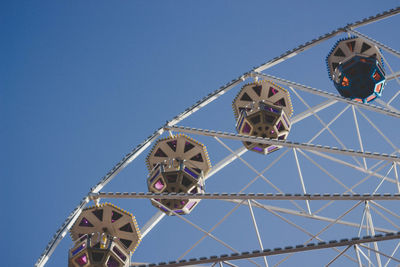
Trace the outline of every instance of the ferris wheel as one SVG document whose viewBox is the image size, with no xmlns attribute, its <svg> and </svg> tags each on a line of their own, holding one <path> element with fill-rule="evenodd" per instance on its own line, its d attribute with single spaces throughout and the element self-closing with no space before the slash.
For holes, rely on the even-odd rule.
<svg viewBox="0 0 400 267">
<path fill-rule="evenodd" d="M 399 7 L 337 29 L 286 52 L 234 79 L 191 106 L 161 127 L 129 153 L 103 177 L 82 200 L 55 234 L 34 266 L 44 266 L 62 239 L 70 232 L 73 243 L 68 253 L 69 266 L 297 266 L 307 263 L 311 266 L 394 266 L 400 263 L 400 185 L 398 170 L 400 140 L 397 127 L 400 116 L 400 71 L 396 71 L 400 56 L 400 52 L 362 32 L 358 28 L 392 17 L 400 12 Z M 147 176 L 136 177 L 137 182 L 147 185 L 148 192 L 107 192 L 102 189 L 134 160 L 147 167 Z M 313 86 L 311 62 L 306 60 L 313 52 L 327 65 L 325 89 Z M 304 75 L 307 82 L 292 80 L 290 75 L 271 75 L 268 70 L 276 65 L 297 64 L 298 74 Z M 129 202 L 133 209 L 125 210 L 107 202 Z M 150 258 L 141 255 L 141 245 L 154 252 Z M 150 217 L 145 225 L 138 225 L 134 218 Z M 146 215 L 134 211 L 141 205 L 148 205 Z M 195 116 L 203 112 L 205 118 L 200 123 Z"/>
</svg>

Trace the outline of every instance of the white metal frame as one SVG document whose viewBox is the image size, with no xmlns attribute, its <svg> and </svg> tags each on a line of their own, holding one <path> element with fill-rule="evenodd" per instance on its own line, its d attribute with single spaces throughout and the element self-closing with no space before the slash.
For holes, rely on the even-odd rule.
<svg viewBox="0 0 400 267">
<path fill-rule="evenodd" d="M 380 209 L 392 214 L 394 213 L 374 201 L 381 200 L 399 201 L 400 195 L 389 195 L 369 194 L 361 195 L 355 194 L 353 190 L 358 184 L 346 189 L 345 193 L 328 195 L 307 194 L 298 158 L 297 152 L 306 155 L 302 150 L 306 150 L 310 154 L 317 155 L 353 168 L 368 174 L 362 181 L 375 177 L 380 179 L 380 185 L 385 182 L 395 183 L 400 194 L 400 185 L 397 173 L 397 165 L 400 160 L 395 154 L 399 149 L 385 136 L 385 140 L 396 150 L 390 155 L 379 153 L 364 152 L 362 140 L 358 127 L 356 111 L 366 118 L 368 117 L 358 108 L 361 108 L 397 118 L 400 118 L 400 112 L 389 104 L 399 95 L 394 95 L 388 103 L 377 101 L 383 107 L 360 103 L 317 89 L 263 73 L 263 71 L 341 33 L 347 32 L 365 39 L 396 57 L 400 57 L 399 52 L 355 30 L 359 27 L 400 13 L 399 7 L 369 18 L 347 25 L 317 38 L 285 53 L 251 70 L 218 89 L 178 115 L 156 131 L 128 154 L 101 179 L 82 200 L 57 231 L 34 266 L 44 266 L 59 243 L 64 237 L 86 205 L 92 200 L 97 201 L 101 198 L 151 198 L 155 196 L 159 198 L 183 198 L 188 195 L 176 194 L 162 195 L 139 193 L 106 193 L 100 192 L 116 175 L 134 160 L 143 152 L 160 136 L 166 131 L 186 132 L 211 136 L 223 145 L 219 138 L 225 138 L 243 141 L 255 141 L 260 143 L 277 145 L 293 149 L 304 195 L 274 194 L 196 194 L 196 198 L 213 199 L 220 199 L 238 203 L 231 212 L 241 205 L 248 205 L 258 239 L 261 251 L 199 260 L 189 264 L 214 263 L 225 264 L 231 266 L 236 266 L 228 261 L 241 258 L 264 257 L 265 266 L 269 266 L 266 256 L 290 253 L 315 249 L 345 247 L 342 251 L 335 249 L 339 254 L 328 263 L 328 266 L 343 255 L 362 266 L 361 256 L 371 262 L 370 257 L 363 252 L 362 248 L 375 253 L 379 266 L 382 266 L 380 256 L 384 256 L 388 259 L 385 266 L 392 260 L 399 261 L 393 256 L 400 246 L 400 241 L 390 256 L 380 251 L 376 242 L 398 238 L 399 234 L 390 234 L 394 230 L 374 227 L 370 210 Z M 310 116 L 318 117 L 317 113 L 338 102 L 343 102 L 351 106 L 359 140 L 360 152 L 345 148 L 340 149 L 332 147 L 261 138 L 176 126 L 181 121 L 227 92 L 245 80 L 252 77 L 266 78 L 280 84 L 288 86 L 295 92 L 296 89 L 327 98 L 327 101 L 312 107 L 292 118 L 292 124 L 296 123 Z M 253 211 L 252 206 L 264 209 L 283 219 L 297 228 L 302 228 L 282 217 L 281 213 L 290 214 L 330 222 L 330 225 L 337 223 L 369 230 L 373 236 L 377 230 L 388 234 L 383 236 L 367 237 L 367 238 L 317 244 L 312 246 L 301 246 L 270 251 L 264 250 Z M 312 212 L 308 203 L 312 200 L 326 200 L 335 201 L 339 200 L 358 201 L 356 205 L 365 204 L 366 224 L 349 222 L 341 219 L 344 215 L 335 219 L 317 215 L 320 210 Z M 268 182 L 263 173 L 276 161 L 260 172 L 240 158 L 247 151 L 242 147 L 235 151 L 224 145 L 231 152 L 228 156 L 215 165 L 207 178 L 209 178 L 236 159 L 240 159 L 257 174 L 244 189 L 259 178 Z M 304 199 L 307 203 L 307 212 L 297 205 L 298 210 L 291 210 L 258 203 L 256 199 L 286 200 L 291 201 Z M 141 230 L 143 238 L 164 217 L 164 213 L 158 211 Z M 362 158 L 363 164 L 352 165 L 325 153 L 330 153 L 351 156 L 355 158 Z M 390 163 L 396 179 L 390 179 L 378 172 Z M 395 80 L 400 84 L 398 77 L 400 72 L 394 72 L 388 65 L 392 73 L 387 76 L 388 81 Z M 350 258 L 346 253 L 350 247 L 354 247 L 358 259 Z M 373 166 L 368 167 L 365 158 L 382 160 Z M 209 237 L 214 228 L 208 231 L 201 229 L 193 223 L 192 225 Z M 321 132 L 327 130 L 336 118 L 327 124 L 321 121 L 324 127 Z M 371 242 L 375 245 L 373 249 L 361 244 Z M 320 240 L 319 233 L 314 235 L 310 233 L 313 239 Z M 178 266 L 189 265 L 178 263 L 163 266 Z M 339 181 L 334 175 L 329 174 L 334 180 Z M 228 213 L 220 222 L 224 220 L 232 213 Z M 273 187 L 277 188 L 273 183 L 269 181 Z M 184 216 L 178 216 L 187 221 Z"/>
</svg>

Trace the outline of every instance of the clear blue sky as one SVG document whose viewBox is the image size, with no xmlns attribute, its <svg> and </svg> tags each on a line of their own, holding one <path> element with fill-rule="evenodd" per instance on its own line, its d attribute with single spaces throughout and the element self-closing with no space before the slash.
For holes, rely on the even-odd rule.
<svg viewBox="0 0 400 267">
<path fill-rule="evenodd" d="M 86 193 L 127 153 L 164 123 L 209 93 L 252 68 L 296 46 L 346 24 L 397 6 L 400 1 L 223 1 L 3 1 L 0 5 L 0 78 L 1 196 L 4 208 L 1 223 L 2 266 L 33 266 L 54 233 Z M 167 218 L 144 239 L 133 259 L 142 263 L 175 260 L 202 235 L 175 218 Z M 273 74 L 336 93 L 326 73 L 325 57 L 338 37 L 269 71 Z M 191 126 L 234 132 L 234 121 L 230 104 L 239 87 L 182 123 Z M 246 208 L 242 207 L 216 234 L 240 250 L 256 250 L 258 245 Z M 286 225 L 271 215 L 258 211 L 265 247 L 277 247 L 304 242 L 308 237 Z M 238 161 L 231 168 L 210 179 L 207 189 L 212 192 L 237 192 L 255 175 Z M 147 151 L 106 187 L 104 191 L 147 191 L 144 158 Z M 188 218 L 209 230 L 233 205 L 216 201 L 201 205 Z M 399 17 L 359 29 L 399 50 Z M 114 202 L 136 215 L 139 226 L 143 225 L 156 211 L 147 200 Z M 302 193 L 292 155 L 287 176 L 277 170 L 269 175 L 280 178 L 275 182 L 291 193 Z M 310 120 L 298 125 L 288 140 L 305 142 L 319 130 L 318 120 Z M 48 262 L 48 266 L 66 266 L 68 249 L 72 242 L 66 237 Z M 193 257 L 230 252 L 210 239 L 186 257 Z M 214 139 L 192 136 L 207 144 L 213 165 L 228 154 Z M 360 149 L 352 125 L 351 136 L 343 130 L 348 125 L 344 122 L 338 134 L 349 148 Z M 371 133 L 371 137 L 365 137 L 372 150 L 391 153 L 392 149 L 380 140 Z M 307 182 L 311 192 L 319 193 L 335 191 L 314 177 Z M 269 158 L 250 154 L 247 159 L 261 170 L 281 152 Z M 398 121 L 384 117 L 382 124 L 396 145 L 400 143 L 397 133 L 388 125 L 398 125 Z M 326 263 L 336 254 L 321 254 L 302 254 L 313 258 L 314 267 Z M 260 181 L 249 192 L 275 192 Z M 341 228 L 337 238 L 357 235 L 356 229 Z M 295 115 L 306 108 L 296 99 L 293 106 Z M 314 222 L 297 218 L 298 223 L 312 230 Z M 315 143 L 339 146 L 327 136 Z M 332 118 L 343 106 L 339 106 L 326 116 Z M 331 212 L 337 216 L 345 210 L 339 207 Z M 239 143 L 227 142 L 233 148 L 240 147 Z M 309 104 L 322 102 L 311 97 Z M 399 69 L 399 62 L 393 62 L 393 67 Z M 333 232 L 325 238 L 335 239 Z M 365 189 L 368 193 L 377 183 Z M 359 221 L 362 216 L 356 215 L 354 221 Z M 337 175 L 347 175 L 344 170 Z"/>
</svg>

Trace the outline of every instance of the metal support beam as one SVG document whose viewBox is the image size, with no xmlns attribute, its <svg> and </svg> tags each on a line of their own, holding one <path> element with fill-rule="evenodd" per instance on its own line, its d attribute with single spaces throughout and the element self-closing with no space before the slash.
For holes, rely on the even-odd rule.
<svg viewBox="0 0 400 267">
<path fill-rule="evenodd" d="M 391 161 L 400 162 L 400 158 L 398 156 L 378 153 L 355 151 L 351 149 L 340 149 L 336 147 L 323 146 L 305 143 L 300 143 L 283 140 L 272 139 L 253 136 L 242 135 L 233 133 L 230 133 L 204 129 L 200 129 L 187 127 L 177 126 L 172 126 L 170 127 L 166 126 L 165 129 L 169 130 L 171 129 L 177 132 L 182 132 L 201 135 L 207 136 L 218 137 L 242 141 L 252 142 L 292 148 L 297 148 L 306 150 L 310 150 L 344 155 L 361 157 L 384 160 Z"/>
<path fill-rule="evenodd" d="M 323 110 L 338 102 L 335 100 L 330 99 L 321 103 L 310 108 L 303 112 L 292 117 L 291 120 L 290 119 L 292 125 L 312 115 L 317 113 L 322 110 Z"/>
<path fill-rule="evenodd" d="M 397 78 L 398 77 L 400 77 L 400 71 L 393 73 L 386 76 L 386 80 L 389 81 L 390 81 Z"/>
<path fill-rule="evenodd" d="M 375 112 L 394 117 L 400 118 L 400 113 L 391 110 L 387 108 L 377 106 L 370 104 L 366 104 L 352 100 L 348 98 L 345 98 L 341 96 L 304 85 L 291 81 L 281 78 L 270 75 L 257 72 L 253 72 L 252 75 L 253 76 L 263 77 L 264 78 L 272 81 L 276 83 L 288 86 L 310 93 L 330 99 L 356 106 L 358 106 Z"/>
<path fill-rule="evenodd" d="M 328 248 L 339 247 L 346 246 L 346 247 L 355 245 L 359 244 L 398 239 L 400 238 L 400 232 L 398 233 L 392 233 L 384 235 L 366 236 L 362 238 L 357 237 L 350 239 L 333 240 L 328 242 L 311 243 L 307 245 L 288 246 L 283 248 L 267 249 L 262 250 L 264 251 L 257 250 L 250 252 L 234 253 L 229 255 L 225 254 L 218 256 L 213 256 L 196 258 L 188 260 L 182 260 L 178 262 L 172 261 L 168 263 L 164 262 L 157 264 L 152 264 L 140 266 L 142 267 L 159 266 L 168 267 L 187 266 L 195 264 L 199 264 L 212 263 L 220 261 L 233 260 L 247 259 L 260 257 L 293 253 L 323 249 Z"/>
<path fill-rule="evenodd" d="M 149 233 L 154 226 L 160 222 L 162 218 L 164 218 L 166 214 L 165 213 L 161 211 L 157 211 L 147 223 L 143 226 L 141 230 L 140 229 L 142 239 Z"/>
<path fill-rule="evenodd" d="M 400 201 L 400 194 L 337 194 L 296 194 L 262 193 L 205 193 L 203 194 L 199 193 L 195 194 L 177 193 L 154 193 L 132 192 L 100 192 L 89 195 L 91 199 L 95 199 L 99 198 L 106 199 L 166 199 L 203 199 L 226 200 L 272 200 L 276 201 L 289 200 L 328 201 L 332 200 L 337 201 L 365 201 L 369 200 L 390 201 Z M 141 228 L 145 230 L 145 227 Z"/>
<path fill-rule="evenodd" d="M 253 200 L 253 203 L 256 204 L 255 207 L 264 209 L 268 211 L 272 210 L 278 212 L 307 218 L 322 221 L 331 222 L 329 223 L 335 222 L 338 224 L 345 225 L 351 227 L 359 228 L 360 224 L 342 220 L 338 220 L 331 218 L 323 216 L 316 215 L 314 214 L 310 215 L 306 213 L 293 210 L 285 208 L 269 205 L 265 205 Z M 375 230 L 383 233 L 387 233 L 394 232 L 394 230 L 382 228 L 375 227 Z M 223 200 L 230 202 L 237 203 L 241 200 Z M 363 228 L 368 228 L 365 226 L 360 226 Z M 242 204 L 246 205 L 246 201 Z"/>
</svg>

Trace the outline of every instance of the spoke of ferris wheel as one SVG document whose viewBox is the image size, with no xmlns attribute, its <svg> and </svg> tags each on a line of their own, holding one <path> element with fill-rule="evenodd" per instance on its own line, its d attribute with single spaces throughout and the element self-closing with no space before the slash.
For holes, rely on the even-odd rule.
<svg viewBox="0 0 400 267">
<path fill-rule="evenodd" d="M 395 79 L 395 78 L 400 76 L 400 71 L 397 71 L 397 72 L 387 75 L 386 78 L 387 81 L 391 81 L 391 80 Z"/>
<path fill-rule="evenodd" d="M 316 134 L 306 143 L 310 144 L 311 143 L 324 132 L 327 128 L 328 127 L 338 119 L 350 106 L 351 105 L 346 105 L 346 107 L 342 110 L 329 122 Z"/>
<path fill-rule="evenodd" d="M 355 23 L 348 24 L 344 27 L 339 28 L 331 32 L 321 36 L 313 40 L 299 46 L 293 49 L 288 51 L 281 55 L 259 66 L 254 68 L 254 71 L 259 72 L 263 71 L 290 58 L 306 50 L 339 34 L 346 32 L 347 29 L 354 29 L 385 18 L 398 14 L 400 11 L 400 7 L 398 7 L 382 13 L 372 16 L 361 21 L 353 22 Z"/>
<path fill-rule="evenodd" d="M 307 240 L 303 244 L 303 245 L 307 245 L 309 243 L 314 239 L 318 237 L 327 230 L 334 225 L 341 219 L 357 207 L 362 203 L 364 202 L 360 201 L 347 210 L 338 217 L 333 221 L 331 222 L 316 234 L 314 234 Z M 284 260 L 286 260 L 292 256 L 293 256 L 293 253 L 289 254 Z M 283 262 L 281 260 L 279 264 Z M 275 266 L 277 266 L 276 264 Z"/>
<path fill-rule="evenodd" d="M 235 249 L 231 246 L 215 236 L 213 234 L 209 233 L 200 227 L 196 224 L 187 219 L 183 216 L 170 209 L 158 201 L 153 199 L 152 198 L 152 202 L 153 202 L 167 210 L 169 212 L 171 212 L 180 219 L 187 223 L 193 227 L 201 232 L 202 232 L 222 245 L 236 253 L 239 253 L 239 251 Z M 249 261 L 257 266 L 261 267 L 260 265 L 255 262 L 251 260 L 249 260 Z"/>
<path fill-rule="evenodd" d="M 384 235 L 368 236 L 361 238 L 334 240 L 327 242 L 311 243 L 307 246 L 301 245 L 293 246 L 289 246 L 282 248 L 276 248 L 272 250 L 266 249 L 262 251 L 258 250 L 250 252 L 234 253 L 229 255 L 227 254 L 216 256 L 205 257 L 195 258 L 178 262 L 173 261 L 168 263 L 164 262 L 158 264 L 154 264 L 146 265 L 146 267 L 153 266 L 175 267 L 176 266 L 189 266 L 195 264 L 213 263 L 221 261 L 234 260 L 247 259 L 273 255 L 278 255 L 292 253 L 337 247 L 349 246 L 361 244 L 366 243 L 377 242 L 396 239 L 400 238 L 400 233 L 391 233 Z"/>
<path fill-rule="evenodd" d="M 303 177 L 300 165 L 297 154 L 296 149 L 293 149 L 292 148 L 295 159 L 297 168 L 300 181 L 302 188 L 303 193 L 306 194 L 307 194 Z M 306 199 L 306 203 L 307 209 L 309 214 L 312 214 L 309 201 L 307 200 Z"/>
<path fill-rule="evenodd" d="M 324 129 L 328 130 L 328 131 L 332 136 L 340 145 L 342 149 L 347 149 L 347 148 L 343 143 L 333 132 L 329 127 L 329 125 L 324 122 L 317 114 L 313 113 L 313 116 L 323 125 Z M 294 88 L 290 86 L 289 87 L 295 94 L 302 103 L 308 108 L 310 108 L 310 107 L 304 99 L 298 94 L 296 90 L 292 89 Z M 362 166 L 358 159 L 353 156 L 354 161 L 361 166 Z M 308 143 L 310 143 L 309 141 Z"/>
<path fill-rule="evenodd" d="M 400 185 L 397 169 L 397 164 L 394 164 L 394 170 L 396 181 L 397 188 L 399 193 L 400 193 Z"/>
<path fill-rule="evenodd" d="M 212 228 L 197 241 L 178 258 L 177 261 L 179 261 L 182 259 L 203 240 L 208 236 L 206 235 L 209 234 L 212 232 L 234 212 L 240 207 L 245 200 L 242 200 L 242 201 L 238 203 L 229 211 L 225 214 L 223 218 L 218 221 Z"/>
<path fill-rule="evenodd" d="M 364 118 L 383 138 L 395 151 L 399 151 L 399 148 L 395 145 L 391 141 L 372 121 L 368 116 L 357 107 L 356 108 L 356 109 Z"/>
<path fill-rule="evenodd" d="M 242 158 L 240 157 L 238 157 L 240 161 L 242 161 L 249 169 L 253 171 L 267 183 L 276 190 L 280 193 L 283 193 L 283 191 L 279 188 L 262 174 L 259 172 L 250 164 Z M 230 148 L 218 138 L 216 137 L 214 137 L 220 144 L 232 153 L 233 153 L 232 149 Z M 297 207 L 300 210 L 304 211 L 304 209 L 295 202 L 293 201 L 291 201 L 293 205 Z"/>
<path fill-rule="evenodd" d="M 266 210 L 270 209 L 278 212 L 297 216 L 323 221 L 329 222 L 333 222 L 335 220 L 332 218 L 324 216 L 314 215 L 315 214 L 310 215 L 307 213 L 297 211 L 286 208 L 279 207 L 270 205 L 262 204 L 254 200 L 253 199 L 253 203 L 257 203 L 256 207 L 261 208 Z M 339 220 L 336 224 L 340 224 L 348 226 L 357 228 L 361 226 L 359 223 L 350 222 L 350 221 Z M 375 228 L 376 230 L 385 233 L 389 233 L 394 231 L 391 229 L 379 228 Z M 222 200 L 225 201 L 230 202 L 237 203 L 240 201 L 238 200 Z M 245 203 L 243 203 L 243 205 L 248 205 Z M 363 228 L 367 228 L 364 225 Z"/>
<path fill-rule="evenodd" d="M 299 149 L 298 151 L 301 153 L 309 160 L 320 169 L 324 172 L 330 177 L 342 186 L 348 191 L 345 192 L 350 192 L 355 193 L 346 186 L 335 177 L 326 170 L 321 166 L 313 160 L 302 151 Z M 391 182 L 398 184 L 398 180 L 394 180 L 387 178 L 387 175 L 383 176 L 379 175 L 379 177 L 376 173 L 376 171 L 371 173 L 369 169 L 367 173 L 372 174 L 384 180 L 385 179 Z M 365 172 L 365 169 L 360 169 L 359 167 L 350 165 L 346 162 L 335 160 L 331 157 L 325 157 L 328 159 L 333 160 L 336 162 L 341 164 L 345 163 L 344 165 L 349 167 L 353 167 L 363 172 Z M 322 154 L 318 154 L 316 155 L 325 156 Z M 321 211 L 321 209 L 317 211 L 317 212 Z M 312 152 L 314 151 L 309 151 Z M 397 165 L 392 165 L 395 166 Z"/>
<path fill-rule="evenodd" d="M 362 179 L 355 184 L 351 187 L 350 186 L 350 190 L 353 190 L 354 189 L 366 181 L 371 177 L 373 176 L 370 173 L 368 176 Z M 376 172 L 382 169 L 390 163 L 388 162 L 386 162 L 386 163 L 382 165 L 377 169 L 374 171 Z M 387 179 L 386 176 L 383 176 L 382 180 Z M 343 193 L 345 193 L 349 192 L 347 191 L 345 192 Z"/>
<path fill-rule="evenodd" d="M 291 118 L 291 124 L 293 125 L 298 122 L 328 107 L 338 102 L 335 100 L 329 99 L 319 104 L 314 106 L 301 113 L 296 115 Z"/>
<path fill-rule="evenodd" d="M 394 155 L 390 155 L 383 153 L 375 153 L 367 152 L 355 151 L 351 149 L 339 149 L 335 147 L 324 146 L 311 144 L 293 142 L 285 140 L 279 140 L 259 137 L 236 134 L 204 129 L 200 129 L 188 127 L 178 126 L 166 126 L 165 129 L 171 129 L 177 132 L 182 132 L 201 135 L 208 136 L 230 139 L 242 141 L 253 142 L 264 144 L 287 147 L 292 148 L 296 148 L 313 151 L 327 152 L 337 154 L 370 158 L 375 159 L 379 159 L 394 162 L 392 161 L 399 162 L 400 158 Z"/>
<path fill-rule="evenodd" d="M 341 256 L 351 247 L 353 246 L 351 245 L 348 246 L 344 249 L 337 255 L 327 264 L 324 266 L 327 267 L 329 266 L 333 263 Z"/>
<path fill-rule="evenodd" d="M 224 261 L 222 262 L 229 266 L 234 267 L 240 267 L 236 265 L 231 263 L 232 262 L 226 261 Z"/>
<path fill-rule="evenodd" d="M 310 151 L 312 150 L 308 151 L 308 152 L 319 156 L 332 161 L 343 165 L 357 170 L 364 173 L 369 174 L 378 178 L 383 179 L 384 176 L 376 172 L 369 170 L 365 170 L 364 168 L 360 168 L 360 167 L 349 163 L 342 160 L 318 151 Z M 392 179 L 387 179 L 387 181 L 392 183 L 396 183 L 396 181 Z"/>
<path fill-rule="evenodd" d="M 375 211 L 373 212 L 377 212 L 376 213 L 390 224 L 395 227 L 398 231 L 400 231 L 400 227 L 391 220 L 381 212 L 377 209 L 371 205 L 370 204 L 369 208 Z"/>
<path fill-rule="evenodd" d="M 165 217 L 166 214 L 160 210 L 156 212 L 149 221 L 147 221 L 145 225 L 140 229 L 141 236 L 142 240 L 152 229 L 155 225 L 159 223 L 161 219 Z M 102 196 L 101 198 L 103 198 Z"/>
<path fill-rule="evenodd" d="M 364 225 L 364 223 L 366 215 L 366 205 L 364 205 L 364 208 L 362 217 L 359 230 L 358 231 L 358 235 L 356 236 L 360 237 L 361 235 L 362 227 L 360 226 Z M 362 252 L 361 249 L 360 250 L 358 246 L 356 250 L 357 256 L 359 263 L 361 262 L 359 255 L 359 249 L 360 251 L 361 252 Z M 366 224 L 368 223 L 366 222 L 365 222 Z M 356 249 L 356 244 L 355 247 Z M 369 262 L 371 262 L 370 260 Z"/>
<path fill-rule="evenodd" d="M 369 174 L 369 175 L 365 177 L 359 181 L 351 187 L 347 189 L 342 193 L 345 194 L 349 192 L 353 192 L 353 188 L 354 189 L 366 181 L 371 177 L 372 177 L 372 174 Z M 334 202 L 332 201 L 329 202 L 316 211 L 315 210 L 314 215 L 317 214 L 326 208 Z M 387 163 L 379 167 L 375 172 L 379 171 L 389 164 Z"/>
<path fill-rule="evenodd" d="M 359 182 L 354 185 L 350 188 L 346 187 L 348 186 L 344 186 L 346 189 L 346 191 L 341 194 L 347 194 L 347 192 L 353 192 L 353 189 L 360 185 L 364 182 L 368 180 L 371 175 L 370 173 L 368 176 L 364 178 Z M 313 213 L 316 214 L 317 214 L 326 208 L 334 202 L 332 201 L 329 202 Z M 384 164 L 386 165 L 383 165 L 376 170 L 376 172 L 379 171 L 388 164 Z M 375 201 L 371 201 L 371 203 L 378 205 Z M 386 208 L 379 206 L 380 208 L 385 209 L 387 209 Z M 385 177 L 381 178 L 384 179 L 385 179 Z M 390 214 L 390 211 L 386 211 L 389 212 Z M 396 216 L 395 214 L 394 216 Z"/>
<path fill-rule="evenodd" d="M 360 132 L 359 126 L 358 122 L 357 117 L 354 106 L 351 106 L 352 108 L 353 117 L 357 134 L 358 139 L 360 148 L 361 151 L 364 152 L 364 148 L 361 135 Z M 366 160 L 367 159 L 363 158 L 364 168 L 367 169 L 368 169 L 367 165 Z"/>
<path fill-rule="evenodd" d="M 375 201 L 371 200 L 369 200 L 370 204 L 371 204 L 381 209 L 394 217 L 397 217 L 395 218 L 400 219 L 400 216 L 396 213 L 392 211 L 387 208 L 384 207 Z"/>
<path fill-rule="evenodd" d="M 372 218 L 369 207 L 369 202 L 367 201 L 365 202 L 366 208 L 366 218 L 368 222 L 370 229 L 372 235 L 375 235 L 375 228 L 373 223 Z M 376 251 L 375 254 L 378 265 L 378 267 L 382 267 L 380 255 Z M 379 251 L 379 248 L 377 242 L 373 242 L 374 249 L 377 251 Z"/>
<path fill-rule="evenodd" d="M 371 260 L 370 257 L 366 255 L 358 245 L 355 245 L 357 253 L 358 252 L 360 252 L 363 257 L 368 261 L 369 265 L 370 267 L 371 265 L 375 267 L 375 266 Z"/>
<path fill-rule="evenodd" d="M 256 234 L 259 244 L 261 250 L 264 250 L 263 244 L 261 238 L 258 228 L 256 218 L 255 218 L 251 203 L 251 201 L 249 200 L 247 200 L 248 205 L 251 216 L 253 223 L 254 229 L 255 227 Z M 266 267 L 268 267 L 268 263 L 266 258 L 264 255 L 263 259 Z"/>
<path fill-rule="evenodd" d="M 360 256 L 359 251 L 356 245 L 353 245 L 353 247 L 355 251 L 357 259 L 358 265 L 359 267 L 363 267 Z"/>
<path fill-rule="evenodd" d="M 270 209 L 265 209 L 269 212 L 280 219 L 299 230 L 309 236 L 312 237 L 314 236 L 313 234 L 307 231 L 307 230 L 288 219 L 286 218 L 280 214 Z M 274 267 L 277 266 L 287 260 L 290 256 L 287 256 L 274 265 Z M 318 236 L 315 236 L 315 238 L 317 241 L 321 242 L 325 241 Z M 355 261 L 354 259 L 346 254 L 345 257 L 353 261 Z M 336 248 L 332 248 L 333 250 L 338 251 L 340 251 Z M 304 242 L 303 245 L 306 245 Z"/>
<path fill-rule="evenodd" d="M 315 161 L 305 153 L 301 150 L 298 150 L 302 155 L 314 165 L 327 175 L 330 178 L 335 182 L 337 183 L 344 188 L 353 194 L 355 193 L 347 187 L 341 180 L 328 171 Z"/>
<path fill-rule="evenodd" d="M 390 255 L 392 258 L 397 251 L 400 246 L 400 242 L 398 242 L 398 243 L 394 249 L 391 255 Z M 384 267 L 388 267 L 387 266 L 390 262 L 391 258 L 389 258 L 384 266 Z"/>
<path fill-rule="evenodd" d="M 400 263 L 400 260 L 384 253 L 380 251 L 370 248 L 364 245 L 362 245 L 360 244 L 359 246 L 372 251 L 383 256 L 388 258 L 389 259 L 396 261 Z"/>
<path fill-rule="evenodd" d="M 383 107 L 377 106 L 370 104 L 366 104 L 352 100 L 351 99 L 342 97 L 342 96 L 331 93 L 317 89 L 291 81 L 281 78 L 266 74 L 257 72 L 252 72 L 252 76 L 265 78 L 279 84 L 286 86 L 291 86 L 296 89 L 311 93 L 315 95 L 321 96 L 329 99 L 333 99 L 338 101 L 357 106 L 379 113 L 386 115 L 392 116 L 393 117 L 400 118 L 400 113 L 393 111 Z"/>
<path fill-rule="evenodd" d="M 385 176 L 380 182 L 373 192 L 374 195 L 379 189 L 384 182 L 387 178 L 387 177 L 392 170 L 394 166 L 394 164 L 392 164 L 391 168 L 388 170 Z"/>
<path fill-rule="evenodd" d="M 313 112 L 314 117 L 322 124 L 324 130 L 326 129 L 332 136 L 340 145 L 343 149 L 347 149 L 347 148 L 343 143 L 333 132 L 329 127 L 329 124 L 326 124 L 321 118 L 321 117 L 314 113 Z M 292 89 L 294 88 L 290 86 L 289 87 L 295 94 L 300 101 L 308 108 L 310 108 L 310 104 L 309 106 L 306 101 L 298 94 L 296 90 Z M 362 166 L 358 159 L 353 156 L 354 161 L 359 165 Z M 332 121 L 332 122 L 336 120 L 336 118 L 335 117 Z M 310 143 L 309 141 L 308 143 Z"/>
</svg>

